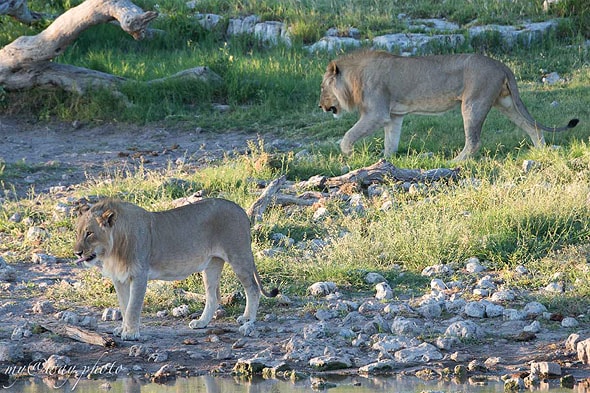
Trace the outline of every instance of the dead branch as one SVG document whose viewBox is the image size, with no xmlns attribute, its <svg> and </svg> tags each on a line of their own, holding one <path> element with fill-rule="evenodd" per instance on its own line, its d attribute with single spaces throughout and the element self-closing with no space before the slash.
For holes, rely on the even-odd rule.
<svg viewBox="0 0 590 393">
<path fill-rule="evenodd" d="M 6 90 L 21 90 L 35 87 L 58 88 L 81 94 L 98 86 L 114 89 L 125 79 L 108 74 L 83 68 L 54 63 L 50 61 L 60 55 L 76 40 L 83 31 L 95 25 L 116 20 L 122 29 L 138 40 L 143 38 L 148 24 L 159 14 L 150 10 L 146 12 L 128 0 L 87 0 L 81 4 L 65 12 L 43 31 L 35 36 L 21 36 L 0 50 L 0 84 Z"/>
<path fill-rule="evenodd" d="M 251 206 L 248 210 L 247 213 L 252 224 L 261 220 L 262 216 L 268 205 L 273 200 L 274 196 L 280 189 L 286 181 L 286 176 L 281 176 L 270 183 L 265 189 L 262 194 Z"/>
<path fill-rule="evenodd" d="M 456 179 L 461 169 L 457 168 L 453 169 L 441 168 L 425 171 L 417 169 L 408 169 L 398 168 L 384 159 L 382 159 L 373 165 L 352 171 L 343 175 L 329 178 L 320 176 L 315 176 L 306 181 L 295 184 L 299 188 L 320 188 L 329 187 L 327 188 L 339 187 L 348 183 L 353 183 L 365 187 L 375 183 L 382 183 L 387 180 L 392 181 L 415 182 L 419 183 L 423 182 L 427 183 L 442 180 L 449 180 Z"/>
<path fill-rule="evenodd" d="M 42 322 L 40 326 L 56 334 L 89 344 L 107 347 L 112 347 L 116 346 L 116 342 L 111 337 L 76 326 L 72 325 L 52 322 Z"/>
<path fill-rule="evenodd" d="M 288 205 L 311 206 L 325 199 L 334 198 L 340 198 L 347 196 L 336 190 L 345 185 L 350 184 L 364 188 L 372 184 L 382 183 L 386 181 L 398 181 L 414 183 L 430 183 L 438 181 L 447 181 L 457 179 L 460 168 L 449 169 L 445 168 L 426 170 L 397 168 L 392 164 L 383 159 L 373 165 L 355 170 L 343 175 L 334 177 L 328 177 L 320 175 L 313 176 L 307 180 L 293 184 L 285 181 L 284 176 L 270 183 L 259 198 L 247 211 L 252 223 L 258 222 L 262 218 L 262 214 L 270 204 L 284 206 Z M 318 191 L 309 191 L 301 192 L 301 190 L 320 190 Z"/>
</svg>

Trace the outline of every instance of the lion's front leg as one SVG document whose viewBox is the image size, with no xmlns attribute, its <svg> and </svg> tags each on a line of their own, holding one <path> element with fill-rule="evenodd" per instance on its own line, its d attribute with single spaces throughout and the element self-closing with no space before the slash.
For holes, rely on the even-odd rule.
<svg viewBox="0 0 590 393">
<path fill-rule="evenodd" d="M 139 330 L 140 316 L 147 286 L 147 277 L 137 277 L 127 279 L 124 283 L 114 284 L 116 289 L 123 318 L 123 322 L 121 327 L 115 329 L 113 333 L 125 340 L 138 340 L 140 336 Z"/>
<path fill-rule="evenodd" d="M 360 139 L 365 137 L 371 134 L 379 128 L 384 127 L 384 125 L 390 121 L 389 114 L 385 117 L 380 116 L 373 114 L 361 114 L 361 116 L 357 123 L 348 131 L 346 133 L 340 143 L 340 147 L 343 154 L 348 155 L 352 154 L 354 143 Z"/>
</svg>

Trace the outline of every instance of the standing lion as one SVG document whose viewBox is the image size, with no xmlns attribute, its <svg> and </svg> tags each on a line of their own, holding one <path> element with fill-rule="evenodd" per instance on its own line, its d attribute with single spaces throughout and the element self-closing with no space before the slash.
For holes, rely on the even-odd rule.
<svg viewBox="0 0 590 393">
<path fill-rule="evenodd" d="M 400 57 L 381 51 L 360 51 L 330 62 L 323 77 L 319 106 L 326 112 L 331 111 L 336 117 L 343 111 L 360 110 L 360 119 L 344 136 L 340 144 L 343 154 L 350 154 L 356 141 L 383 127 L 385 132 L 384 155 L 390 155 L 397 152 L 400 138 L 403 119 L 406 114 L 438 114 L 460 106 L 464 124 L 465 146 L 454 160 L 464 160 L 477 152 L 481 144 L 480 137 L 483 123 L 491 108 L 495 107 L 529 135 L 536 148 L 546 145 L 542 131 L 559 132 L 575 127 L 579 120 L 573 119 L 564 127 L 548 127 L 537 122 L 529 113 L 521 100 L 514 75 L 508 67 L 493 59 L 477 54 L 445 55 L 417 57 Z"/>
<path fill-rule="evenodd" d="M 150 212 L 133 204 L 112 199 L 102 200 L 90 207 L 82 207 L 77 223 L 77 236 L 74 250 L 79 262 L 100 266 L 104 275 L 112 279 L 123 317 L 122 325 L 113 332 L 124 340 L 137 340 L 140 336 L 139 330 L 140 316 L 148 280 L 180 280 L 195 272 L 203 272 L 206 302 L 201 317 L 190 322 L 190 328 L 203 328 L 210 322 L 220 301 L 220 278 L 224 264 L 228 262 L 244 287 L 246 298 L 246 308 L 238 323 L 255 322 L 261 293 L 271 298 L 278 294 L 277 288 L 267 293 L 263 288 L 255 265 L 251 247 L 250 221 L 244 210 L 236 204 L 228 200 L 211 198 L 173 209 L 159 212 Z"/>
</svg>

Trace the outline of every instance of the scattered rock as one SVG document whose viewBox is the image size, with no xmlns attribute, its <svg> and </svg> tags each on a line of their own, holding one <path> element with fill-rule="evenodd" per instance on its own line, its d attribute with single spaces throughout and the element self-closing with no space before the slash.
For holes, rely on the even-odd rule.
<svg viewBox="0 0 590 393">
<path fill-rule="evenodd" d="M 173 317 L 177 317 L 177 318 L 189 316 L 190 312 L 188 305 L 184 304 L 181 305 L 172 309 L 172 313 Z"/>
<path fill-rule="evenodd" d="M 317 357 L 310 359 L 309 364 L 313 368 L 321 371 L 325 371 L 341 369 L 347 369 L 352 367 L 353 363 L 349 356 L 339 356 L 325 355 L 323 356 Z"/>
<path fill-rule="evenodd" d="M 319 282 L 312 284 L 307 290 L 310 295 L 319 297 L 321 296 L 325 296 L 329 294 L 334 293 L 337 289 L 337 285 L 333 282 Z"/>
<path fill-rule="evenodd" d="M 539 375 L 546 378 L 551 376 L 555 377 L 556 376 L 561 376 L 562 374 L 561 366 L 557 363 L 553 362 L 531 362 L 531 374 Z"/>
<path fill-rule="evenodd" d="M 7 264 L 5 260 L 1 257 L 0 258 L 0 281 L 5 281 L 10 282 L 15 281 L 16 277 L 16 270 L 11 266 Z"/>
<path fill-rule="evenodd" d="M 393 298 L 393 292 L 391 288 L 387 282 L 381 282 L 376 285 L 376 293 L 375 298 L 378 300 L 388 300 Z"/>
<path fill-rule="evenodd" d="M 382 275 L 378 273 L 370 272 L 365 277 L 365 282 L 368 284 L 376 284 L 384 282 L 386 282 L 386 280 Z"/>
<path fill-rule="evenodd" d="M 565 317 L 561 322 L 561 326 L 565 328 L 573 328 L 578 326 L 579 324 L 579 323 L 576 318 L 570 317 Z"/>
<path fill-rule="evenodd" d="M 55 310 L 51 302 L 47 300 L 43 300 L 35 303 L 32 308 L 32 312 L 36 314 L 50 314 L 54 312 Z"/>
</svg>

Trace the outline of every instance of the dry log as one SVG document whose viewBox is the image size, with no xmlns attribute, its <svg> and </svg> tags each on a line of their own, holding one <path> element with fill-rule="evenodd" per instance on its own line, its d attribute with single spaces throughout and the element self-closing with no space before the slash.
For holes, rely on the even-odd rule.
<svg viewBox="0 0 590 393">
<path fill-rule="evenodd" d="M 51 60 L 60 55 L 77 39 L 82 32 L 92 26 L 116 20 L 122 29 L 138 40 L 143 38 L 148 24 L 159 14 L 150 10 L 146 12 L 128 0 L 87 0 L 81 4 L 65 12 L 43 31 L 37 35 L 20 37 L 0 50 L 0 84 L 6 90 L 20 90 L 35 87 L 61 88 L 67 91 L 82 94 L 92 88 L 99 86 L 115 89 L 124 79 L 112 75 L 74 66 L 52 63 Z"/>
<path fill-rule="evenodd" d="M 88 330 L 74 325 L 51 322 L 42 322 L 40 326 L 56 334 L 89 344 L 107 347 L 112 347 L 116 346 L 116 342 L 109 336 Z"/>
<path fill-rule="evenodd" d="M 425 171 L 417 169 L 408 169 L 398 168 L 384 159 L 382 159 L 373 165 L 352 171 L 343 175 L 329 178 L 316 176 L 307 181 L 300 182 L 295 186 L 303 188 L 309 188 L 310 186 L 318 188 L 333 187 L 338 187 L 348 183 L 360 184 L 363 188 L 375 183 L 381 183 L 387 180 L 392 181 L 415 182 L 423 182 L 427 183 L 442 180 L 452 180 L 457 178 L 460 168 L 451 169 L 441 168 Z"/>
<path fill-rule="evenodd" d="M 261 220 L 262 216 L 268 205 L 272 201 L 274 196 L 280 189 L 286 181 L 286 177 L 284 175 L 272 181 L 265 189 L 261 195 L 251 206 L 248 210 L 247 213 L 250 219 L 251 223 L 255 223 Z"/>
</svg>

